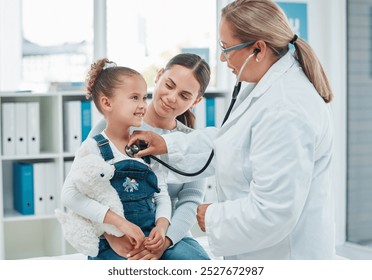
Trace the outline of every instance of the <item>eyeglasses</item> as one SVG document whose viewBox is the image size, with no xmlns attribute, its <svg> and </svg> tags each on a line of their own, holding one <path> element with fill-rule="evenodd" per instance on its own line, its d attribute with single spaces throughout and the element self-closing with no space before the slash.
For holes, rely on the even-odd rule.
<svg viewBox="0 0 372 280">
<path fill-rule="evenodd" d="M 221 51 L 226 59 L 230 59 L 229 58 L 228 52 L 235 50 L 239 50 L 246 47 L 251 45 L 255 43 L 255 41 L 250 41 L 233 46 L 228 48 L 224 48 L 222 43 L 220 40 L 220 45 Z"/>
</svg>

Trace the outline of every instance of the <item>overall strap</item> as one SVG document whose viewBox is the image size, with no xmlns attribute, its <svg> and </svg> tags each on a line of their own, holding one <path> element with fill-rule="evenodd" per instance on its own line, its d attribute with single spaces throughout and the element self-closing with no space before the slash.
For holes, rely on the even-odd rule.
<svg viewBox="0 0 372 280">
<path fill-rule="evenodd" d="M 109 140 L 105 138 L 102 134 L 99 134 L 93 137 L 97 142 L 98 147 L 100 150 L 101 154 L 105 161 L 107 161 L 113 159 L 114 157 L 113 153 L 109 144 Z"/>
</svg>

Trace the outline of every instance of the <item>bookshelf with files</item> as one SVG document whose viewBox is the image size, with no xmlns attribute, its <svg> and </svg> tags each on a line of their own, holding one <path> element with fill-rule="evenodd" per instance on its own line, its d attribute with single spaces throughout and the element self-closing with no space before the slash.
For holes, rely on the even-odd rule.
<svg viewBox="0 0 372 280">
<path fill-rule="evenodd" d="M 91 102 L 87 102 L 82 91 L 63 91 L 61 92 L 35 93 L 29 92 L 0 92 L 0 117 L 1 121 L 0 142 L 0 259 L 20 259 L 36 257 L 61 255 L 75 252 L 69 244 L 64 241 L 62 230 L 54 214 L 54 209 L 61 208 L 60 193 L 66 173 L 65 169 L 69 168 L 74 156 L 74 146 L 66 145 L 67 141 L 73 142 L 65 136 L 70 135 L 74 140 L 78 139 L 79 145 L 91 124 Z M 69 128 L 65 123 L 71 123 L 68 118 L 73 120 L 74 130 Z M 76 125 L 80 125 L 80 131 L 76 134 Z M 65 104 L 74 104 L 75 106 L 69 106 Z M 73 108 L 67 111 L 66 107 Z"/>
</svg>

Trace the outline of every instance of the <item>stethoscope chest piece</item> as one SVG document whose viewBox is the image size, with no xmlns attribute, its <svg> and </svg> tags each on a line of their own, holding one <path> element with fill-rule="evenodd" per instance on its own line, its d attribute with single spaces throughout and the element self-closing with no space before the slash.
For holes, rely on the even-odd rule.
<svg viewBox="0 0 372 280">
<path fill-rule="evenodd" d="M 125 149 L 126 154 L 130 157 L 133 158 L 135 154 L 137 154 L 140 150 L 140 148 L 135 144 L 134 144 L 130 146 L 126 146 Z"/>
</svg>

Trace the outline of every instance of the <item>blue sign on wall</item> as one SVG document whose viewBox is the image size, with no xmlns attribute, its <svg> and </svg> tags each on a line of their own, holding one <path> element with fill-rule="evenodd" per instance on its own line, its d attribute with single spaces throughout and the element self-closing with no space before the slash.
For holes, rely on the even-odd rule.
<svg viewBox="0 0 372 280">
<path fill-rule="evenodd" d="M 196 54 L 198 55 L 208 63 L 209 63 L 209 48 L 182 48 L 181 51 L 183 53 L 191 53 Z"/>
<path fill-rule="evenodd" d="M 307 15 L 307 3 L 282 2 L 277 2 L 277 3 L 283 10 L 287 16 L 290 23 L 292 27 L 293 32 L 303 39 L 308 41 L 308 36 Z"/>
</svg>

